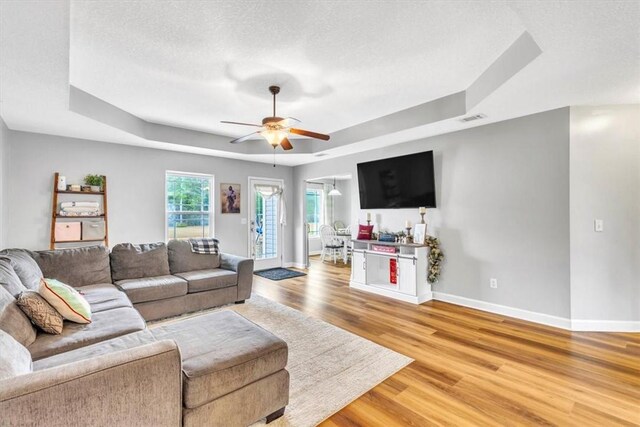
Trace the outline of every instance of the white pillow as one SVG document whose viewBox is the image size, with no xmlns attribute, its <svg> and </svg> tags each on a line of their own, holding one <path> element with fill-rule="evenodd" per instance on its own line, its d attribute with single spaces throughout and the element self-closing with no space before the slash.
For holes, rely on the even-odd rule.
<svg viewBox="0 0 640 427">
<path fill-rule="evenodd" d="M 91 323 L 91 312 L 89 303 L 86 300 L 76 289 L 57 280 L 44 278 L 40 281 L 39 292 L 42 297 L 61 314 L 63 318 L 76 323 L 86 324 Z"/>
</svg>

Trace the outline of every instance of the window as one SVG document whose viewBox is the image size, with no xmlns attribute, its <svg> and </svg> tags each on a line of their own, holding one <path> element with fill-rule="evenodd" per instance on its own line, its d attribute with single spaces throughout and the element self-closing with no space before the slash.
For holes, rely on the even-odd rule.
<svg viewBox="0 0 640 427">
<path fill-rule="evenodd" d="M 320 227 L 323 223 L 324 203 L 324 190 L 320 188 L 307 188 L 306 193 L 306 221 L 308 225 L 308 233 L 309 237 L 318 237 Z"/>
<path fill-rule="evenodd" d="M 213 237 L 213 215 L 212 202 L 213 176 L 173 172 L 166 172 L 166 208 L 167 240 L 209 237 Z"/>
</svg>

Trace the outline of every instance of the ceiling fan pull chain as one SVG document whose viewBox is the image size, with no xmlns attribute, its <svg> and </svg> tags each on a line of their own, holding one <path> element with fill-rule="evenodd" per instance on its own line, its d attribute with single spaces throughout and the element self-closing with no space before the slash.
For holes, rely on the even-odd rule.
<svg viewBox="0 0 640 427">
<path fill-rule="evenodd" d="M 276 152 L 276 148 L 274 145 L 273 150 L 274 148 L 273 155 L 273 166 L 275 169 L 276 165 L 275 161 Z"/>
</svg>

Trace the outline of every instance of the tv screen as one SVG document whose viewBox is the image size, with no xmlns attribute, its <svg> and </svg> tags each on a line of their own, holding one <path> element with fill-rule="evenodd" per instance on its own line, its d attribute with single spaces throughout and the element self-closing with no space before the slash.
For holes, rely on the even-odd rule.
<svg viewBox="0 0 640 427">
<path fill-rule="evenodd" d="M 435 181 L 434 174 L 433 151 L 419 153 L 357 164 L 360 201 L 360 209 L 388 209 L 399 208 L 436 207 Z"/>
</svg>

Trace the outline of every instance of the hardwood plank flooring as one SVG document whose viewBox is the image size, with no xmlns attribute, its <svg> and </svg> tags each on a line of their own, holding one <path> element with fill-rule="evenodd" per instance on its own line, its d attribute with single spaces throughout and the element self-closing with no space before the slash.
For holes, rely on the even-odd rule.
<svg viewBox="0 0 640 427">
<path fill-rule="evenodd" d="M 350 289 L 348 285 L 350 270 L 347 265 L 324 263 L 314 258 L 307 276 L 276 282 L 254 276 L 254 292 L 323 320 L 413 358 L 414 362 L 368 392 L 321 424 L 325 427 L 348 426 L 429 426 L 434 425 L 479 426 L 536 425 L 589 426 L 640 426 L 640 334 L 624 333 L 588 333 L 572 332 L 432 300 L 418 306 Z"/>
</svg>

